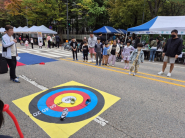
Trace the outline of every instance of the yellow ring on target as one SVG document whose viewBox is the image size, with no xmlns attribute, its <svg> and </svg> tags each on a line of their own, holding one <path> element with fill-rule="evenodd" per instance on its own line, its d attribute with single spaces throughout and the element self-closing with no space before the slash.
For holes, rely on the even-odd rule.
<svg viewBox="0 0 185 138">
<path fill-rule="evenodd" d="M 57 106 L 62 107 L 73 107 L 78 105 L 82 103 L 84 99 L 83 98 L 80 94 L 74 93 L 65 93 L 67 94 L 62 94 L 58 96 L 54 99 L 54 102 Z M 75 103 L 73 104 L 71 104 L 69 100 L 70 96 L 71 97 L 75 97 L 76 99 Z M 69 103 L 62 102 L 66 100 L 67 100 L 69 101 L 66 102 L 69 102 Z"/>
</svg>

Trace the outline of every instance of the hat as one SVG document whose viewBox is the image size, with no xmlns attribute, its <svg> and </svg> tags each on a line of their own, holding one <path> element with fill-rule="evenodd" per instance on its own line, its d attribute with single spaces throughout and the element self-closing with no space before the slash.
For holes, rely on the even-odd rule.
<svg viewBox="0 0 185 138">
<path fill-rule="evenodd" d="M 71 39 L 75 39 L 74 35 L 73 37 L 72 35 Z"/>
<path fill-rule="evenodd" d="M 99 37 L 97 37 L 97 40 L 101 40 L 101 38 Z"/>
</svg>

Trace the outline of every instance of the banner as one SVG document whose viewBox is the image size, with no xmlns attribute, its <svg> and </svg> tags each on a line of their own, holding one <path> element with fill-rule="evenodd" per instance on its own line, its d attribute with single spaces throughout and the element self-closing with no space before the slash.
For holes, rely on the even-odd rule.
<svg viewBox="0 0 185 138">
<path fill-rule="evenodd" d="M 41 41 L 43 45 L 42 33 L 43 32 L 37 32 L 38 40 L 38 45 L 40 41 Z"/>
</svg>

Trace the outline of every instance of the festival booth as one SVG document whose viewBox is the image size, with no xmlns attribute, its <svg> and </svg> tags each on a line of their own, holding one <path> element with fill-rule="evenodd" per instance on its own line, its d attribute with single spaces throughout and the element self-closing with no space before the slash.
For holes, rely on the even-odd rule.
<svg viewBox="0 0 185 138">
<path fill-rule="evenodd" d="M 107 39 L 107 34 L 121 33 L 119 31 L 112 27 L 108 26 L 103 26 L 103 27 L 95 31 L 92 32 L 95 33 L 99 33 L 106 34 L 106 41 Z"/>
<path fill-rule="evenodd" d="M 122 29 L 116 29 L 123 34 L 126 34 L 128 32 L 126 30 Z"/>
<path fill-rule="evenodd" d="M 131 32 L 137 34 L 155 34 L 166 35 L 170 35 L 172 30 L 176 29 L 177 31 L 178 29 L 178 35 L 185 35 L 185 16 L 158 16 L 153 19 L 139 26 L 133 27 L 132 28 L 128 28 L 127 32 Z M 183 53 L 178 57 L 181 58 L 182 58 L 182 55 L 185 54 L 185 52 L 181 52 Z M 149 49 L 145 47 L 146 48 L 142 51 L 149 51 Z M 163 53 L 162 52 L 162 49 L 160 49 L 156 51 L 159 52 Z"/>
</svg>

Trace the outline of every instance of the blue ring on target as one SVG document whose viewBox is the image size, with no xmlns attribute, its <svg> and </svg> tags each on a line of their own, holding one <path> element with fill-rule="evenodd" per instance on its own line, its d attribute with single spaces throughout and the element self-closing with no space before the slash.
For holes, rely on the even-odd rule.
<svg viewBox="0 0 185 138">
<path fill-rule="evenodd" d="M 71 90 L 75 90 L 80 91 L 87 93 L 90 97 L 91 99 L 91 103 L 87 106 L 89 107 L 86 107 L 77 111 L 73 111 L 68 113 L 67 117 L 74 117 L 82 115 L 92 110 L 97 105 L 98 101 L 98 99 L 96 95 L 92 92 L 88 90 L 80 88 L 78 88 L 72 87 L 74 88 L 69 88 L 59 89 L 51 92 L 45 95 L 40 99 L 39 100 L 37 104 L 38 109 L 44 114 L 52 117 L 60 117 L 62 113 L 62 112 L 51 110 L 46 104 L 47 99 L 54 94 L 58 93 L 59 92 Z M 48 111 L 47 112 L 43 112 L 41 111 L 48 107 Z M 40 107 L 42 108 L 39 108 Z"/>
</svg>

